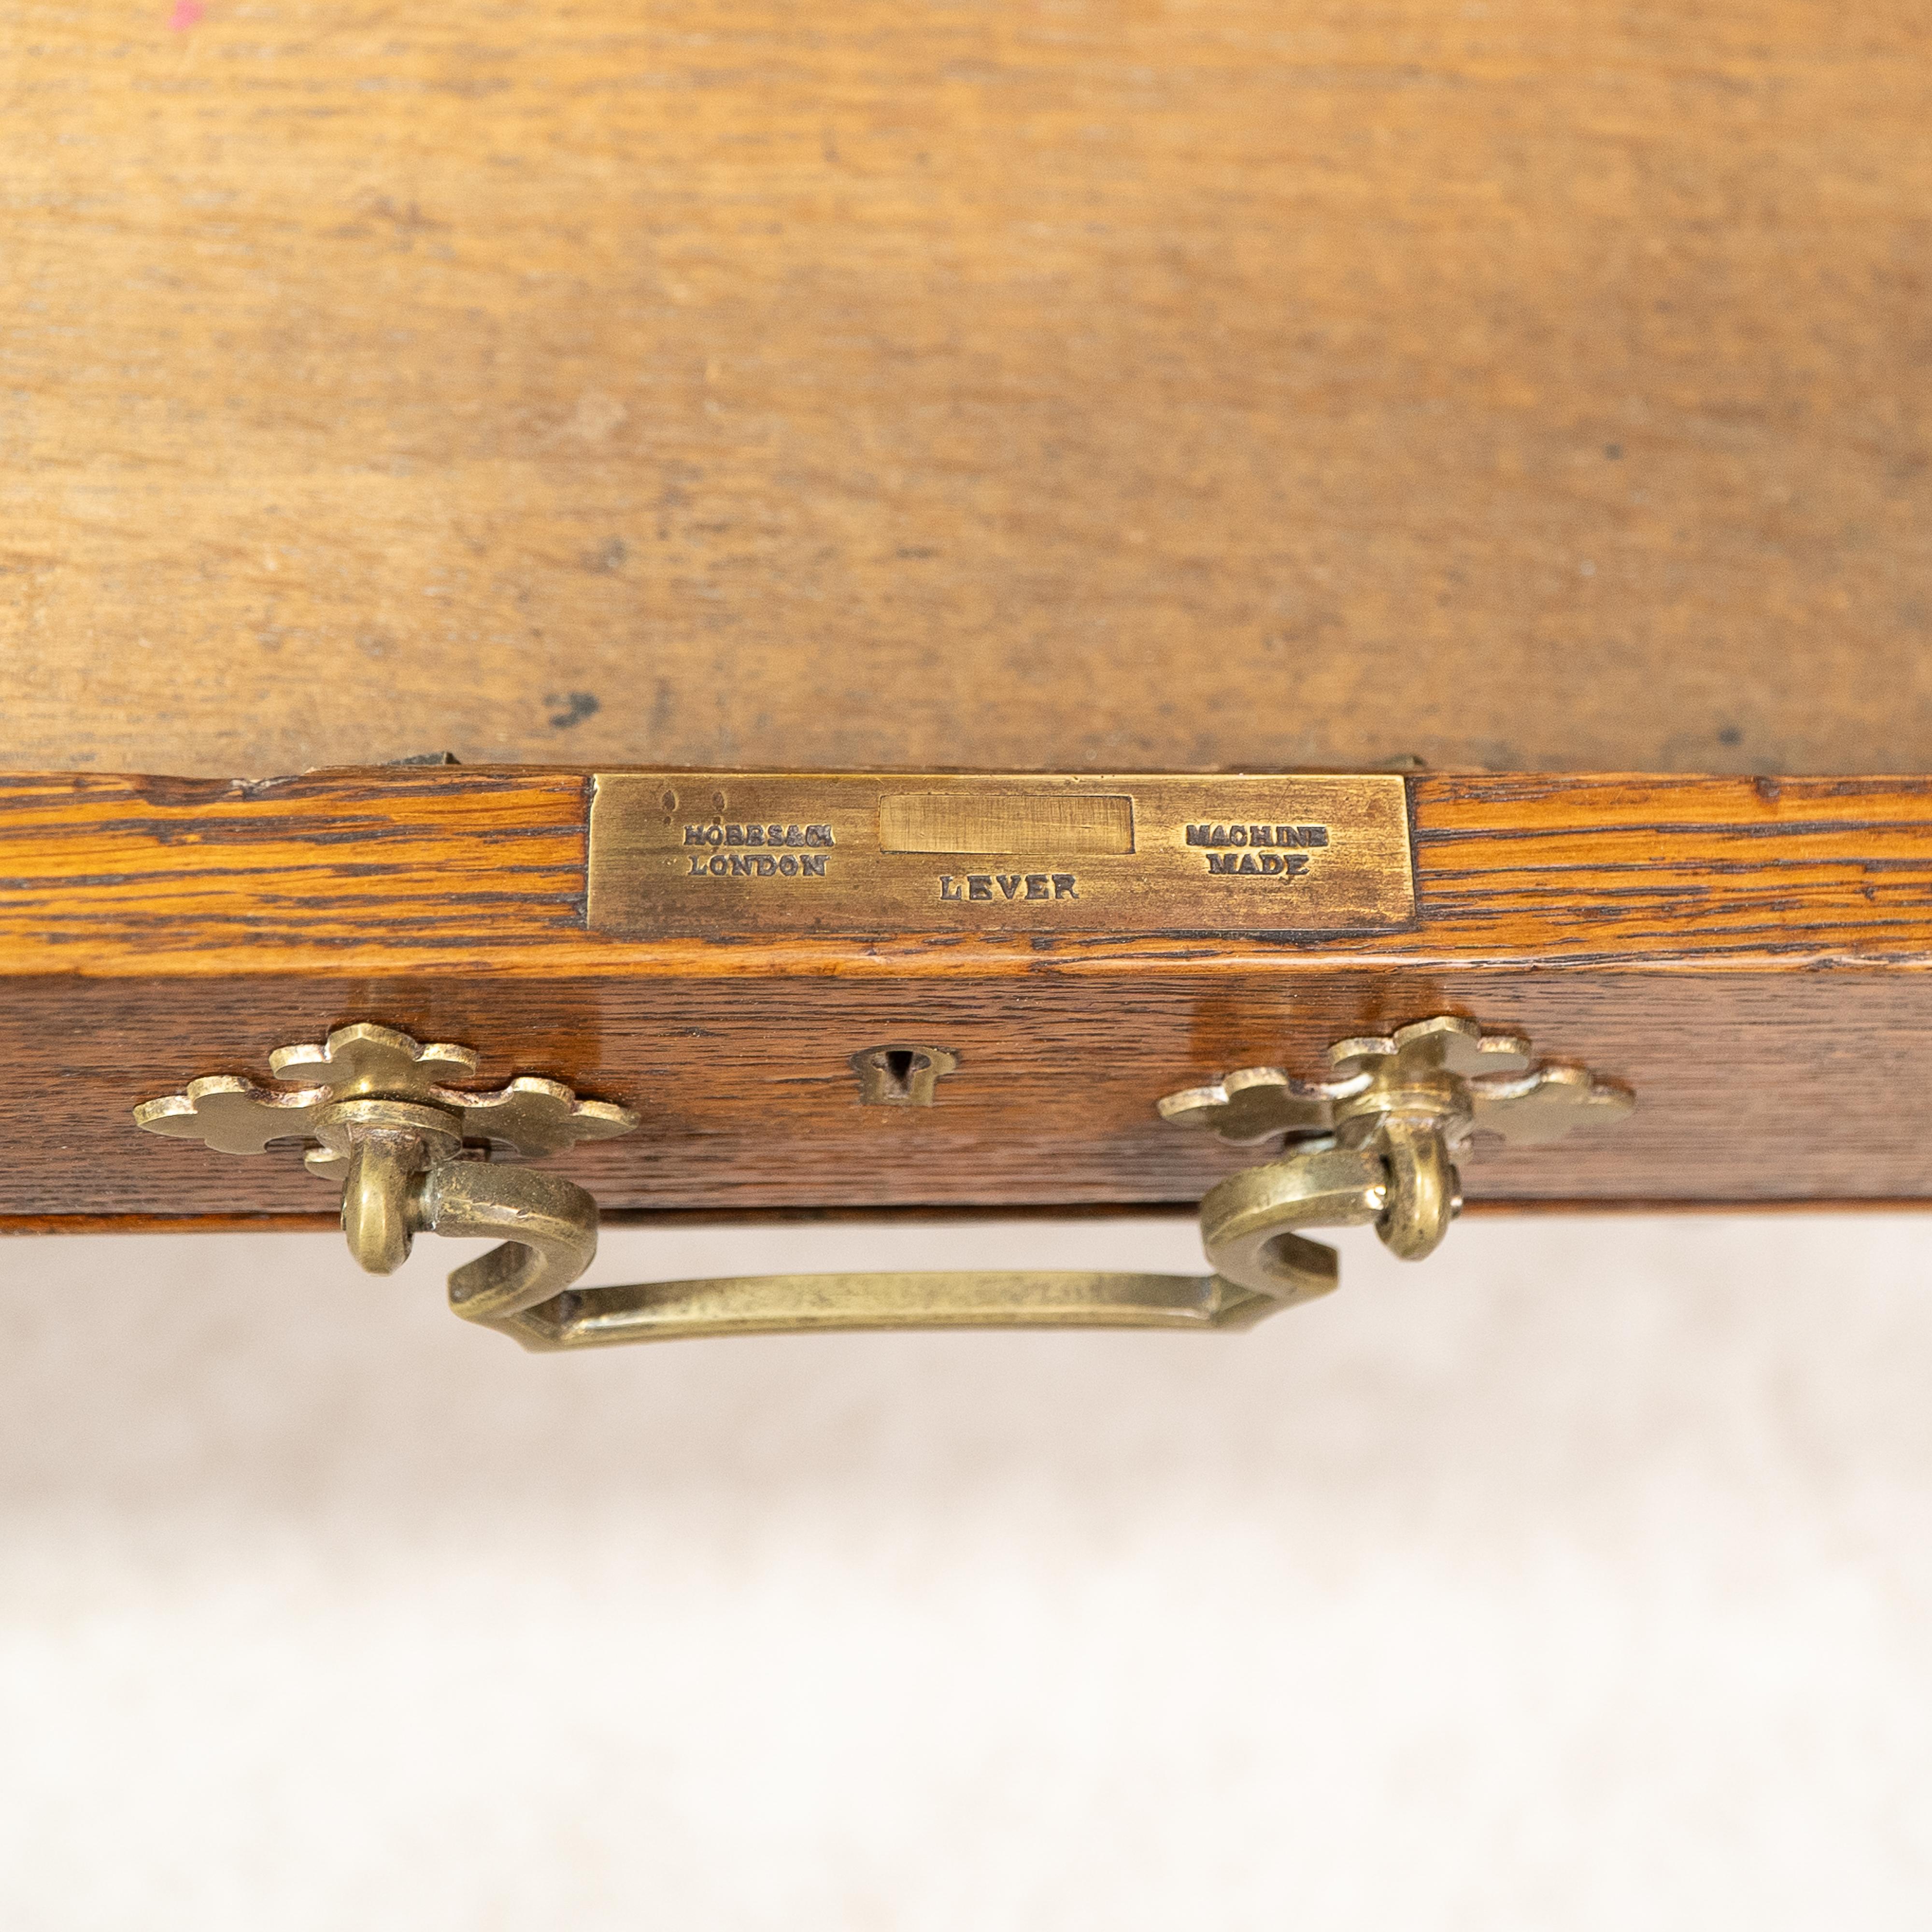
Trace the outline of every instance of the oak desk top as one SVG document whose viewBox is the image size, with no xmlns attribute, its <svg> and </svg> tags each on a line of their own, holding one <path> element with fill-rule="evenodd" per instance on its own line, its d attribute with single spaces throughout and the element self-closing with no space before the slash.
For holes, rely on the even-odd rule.
<svg viewBox="0 0 1932 1932">
<path fill-rule="evenodd" d="M 1863 772 L 1932 767 L 1931 71 L 1916 0 L 1772 0 L 1610 10 L 1576 0 L 1310 4 L 783 6 L 766 0 L 509 8 L 472 0 L 408 14 L 316 0 L 195 6 L 26 0 L 0 56 L 8 164 L 0 178 L 0 765 L 263 776 L 446 748 L 476 760 L 1040 768 L 1374 767 L 1398 758 L 1493 769 Z"/>
</svg>

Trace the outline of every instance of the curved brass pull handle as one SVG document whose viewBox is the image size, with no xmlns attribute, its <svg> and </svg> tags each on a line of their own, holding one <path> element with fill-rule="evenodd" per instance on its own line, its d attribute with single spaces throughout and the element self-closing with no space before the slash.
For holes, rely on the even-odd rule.
<svg viewBox="0 0 1932 1932">
<path fill-rule="evenodd" d="M 1216 1274 L 1201 1277 L 1098 1270 L 828 1273 L 713 1278 L 572 1290 L 509 1320 L 493 1321 L 531 1349 L 544 1352 L 655 1340 L 770 1333 L 890 1329 L 1028 1327 L 1242 1330 L 1285 1304 L 1269 1294 L 1253 1293 Z"/>
<path fill-rule="evenodd" d="M 1334 1226 L 1376 1219 L 1389 1192 L 1381 1163 L 1362 1154 L 1330 1153 L 1252 1171 L 1222 1184 L 1203 1216 L 1215 1273 L 1198 1276 L 1104 1270 L 875 1271 L 709 1278 L 578 1289 L 572 1286 L 596 1256 L 598 1214 L 592 1196 L 566 1180 L 541 1172 L 449 1160 L 432 1164 L 415 1182 L 408 1215 L 413 1231 L 460 1237 L 501 1238 L 502 1244 L 449 1276 L 448 1305 L 461 1318 L 511 1335 L 530 1351 L 545 1352 L 655 1340 L 769 1333 L 891 1329 L 1024 1327 L 1245 1330 L 1268 1314 L 1330 1291 L 1338 1284 L 1334 1252 L 1285 1231 L 1292 1226 Z"/>
<path fill-rule="evenodd" d="M 988 1327 L 1155 1328 L 1240 1331 L 1276 1311 L 1332 1292 L 1340 1280 L 1335 1252 L 1292 1232 L 1299 1227 L 1344 1226 L 1377 1220 L 1401 1193 L 1384 1153 L 1324 1149 L 1237 1174 L 1210 1192 L 1202 1209 L 1204 1244 L 1216 1272 L 1201 1277 L 1106 1270 L 868 1272 L 713 1278 L 572 1290 L 506 1319 L 472 1315 L 514 1334 L 528 1348 L 548 1351 L 652 1340 L 774 1332 Z M 458 1298 L 461 1270 L 452 1281 L 452 1305 L 467 1315 Z"/>
<path fill-rule="evenodd" d="M 524 1076 L 487 1093 L 442 1084 L 475 1073 L 476 1054 L 368 1024 L 338 1028 L 323 1046 L 283 1048 L 269 1058 L 280 1090 L 230 1076 L 209 1076 L 134 1110 L 142 1127 L 234 1153 L 261 1153 L 276 1142 L 308 1138 L 311 1169 L 344 1181 L 343 1223 L 352 1251 L 364 1268 L 386 1274 L 400 1264 L 416 1232 L 500 1238 L 502 1244 L 449 1276 L 449 1304 L 457 1314 L 543 1352 L 682 1336 L 816 1330 L 1019 1326 L 1239 1329 L 1337 1286 L 1338 1257 L 1301 1230 L 1372 1222 L 1393 1252 L 1417 1259 L 1434 1250 L 1460 1205 L 1455 1153 L 1479 1126 L 1528 1141 L 1552 1139 L 1582 1119 L 1616 1119 L 1633 1104 L 1628 1094 L 1576 1068 L 1529 1064 L 1528 1041 L 1444 1016 L 1330 1049 L 1331 1078 L 1304 1083 L 1275 1068 L 1249 1068 L 1161 1102 L 1162 1114 L 1245 1144 L 1284 1133 L 1300 1139 L 1283 1156 L 1232 1176 L 1210 1190 L 1202 1205 L 1202 1240 L 1214 1273 L 1202 1276 L 1082 1270 L 787 1274 L 576 1288 L 596 1252 L 598 1210 L 591 1195 L 558 1175 L 488 1164 L 490 1150 L 543 1154 L 631 1129 L 637 1117 L 620 1106 L 581 1100 L 561 1083 Z"/>
</svg>

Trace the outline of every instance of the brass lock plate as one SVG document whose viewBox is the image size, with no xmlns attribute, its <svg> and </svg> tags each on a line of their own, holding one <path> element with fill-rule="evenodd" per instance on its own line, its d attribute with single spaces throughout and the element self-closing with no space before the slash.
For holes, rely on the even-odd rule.
<svg viewBox="0 0 1932 1932">
<path fill-rule="evenodd" d="M 637 939 L 732 938 L 783 932 L 803 935 L 1237 934 L 1294 935 L 1390 929 L 1412 921 L 1416 908 L 1405 785 L 1400 776 L 855 774 L 632 771 L 597 774 L 590 819 L 588 922 L 593 930 Z"/>
</svg>

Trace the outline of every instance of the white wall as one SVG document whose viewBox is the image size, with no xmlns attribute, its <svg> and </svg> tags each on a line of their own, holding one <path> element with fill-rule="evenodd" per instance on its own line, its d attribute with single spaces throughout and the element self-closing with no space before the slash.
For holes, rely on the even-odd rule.
<svg viewBox="0 0 1932 1932">
<path fill-rule="evenodd" d="M 441 1310 L 440 1244 L 386 1282 L 357 1275 L 334 1237 L 70 1239 L 0 1243 L 7 1318 L 0 1413 L 0 1923 L 8 1928 L 1074 1928 L 1924 1927 L 1932 1882 L 1932 1220 L 1824 1218 L 1467 1221 L 1431 1264 L 1408 1269 L 1348 1236 L 1343 1293 L 1242 1336 L 962 1335 L 692 1342 L 541 1360 Z M 884 1239 L 836 1229 L 608 1235 L 595 1280 L 788 1266 L 1198 1262 L 1186 1229 L 1113 1224 Z"/>
</svg>

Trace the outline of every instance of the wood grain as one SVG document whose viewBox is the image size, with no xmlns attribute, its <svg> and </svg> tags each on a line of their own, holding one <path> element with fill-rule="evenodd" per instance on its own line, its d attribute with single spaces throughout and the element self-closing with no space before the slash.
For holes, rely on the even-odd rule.
<svg viewBox="0 0 1932 1932">
<path fill-rule="evenodd" d="M 1932 742 L 1932 75 L 1918 0 L 1719 0 L 1695 8 L 1505 0 L 1483 6 L 1125 0 L 799 8 L 768 0 L 368 9 L 339 0 L 209 0 L 206 9 L 24 0 L 0 52 L 9 165 L 0 175 L 0 763 L 262 776 L 448 748 L 472 760 L 1024 766 L 1369 766 L 1396 756 L 1510 770 L 1924 770 Z"/>
<path fill-rule="evenodd" d="M 325 772 L 265 784 L 50 773 L 0 776 L 0 973 L 232 976 L 244 956 L 248 974 L 308 972 L 739 979 L 790 975 L 946 979 L 962 970 L 1004 977 L 1132 970 L 1146 975 L 1324 960 L 1469 966 L 1764 970 L 1932 961 L 1932 779 L 1435 776 L 1409 779 L 1419 917 L 1412 928 L 1379 934 L 1168 937 L 963 936 L 938 944 L 881 928 L 862 938 L 634 941 L 584 929 L 589 774 L 576 770 L 404 769 Z"/>
<path fill-rule="evenodd" d="M 1420 916 L 1406 932 L 1330 940 L 914 942 L 906 939 L 626 943 L 582 928 L 586 775 L 575 771 L 328 772 L 265 786 L 39 775 L 0 785 L 0 1041 L 18 1097 L 0 1112 L 0 1215 L 280 1215 L 326 1210 L 327 1194 L 291 1160 L 235 1160 L 139 1134 L 128 1110 L 205 1072 L 262 1071 L 270 1048 L 365 1018 L 479 1047 L 485 1079 L 538 1071 L 640 1109 L 641 1130 L 566 1162 L 611 1211 L 745 1212 L 783 1208 L 1160 1204 L 1187 1201 L 1248 1156 L 1165 1126 L 1152 1111 L 1160 1094 L 1257 1062 L 1313 1072 L 1328 1042 L 1445 1010 L 1528 1031 L 1541 1050 L 1630 1083 L 1640 1103 L 1630 1121 L 1550 1148 L 1479 1154 L 1466 1174 L 1472 1198 L 1496 1202 L 1893 1202 L 1932 1196 L 1919 1096 L 1932 1084 L 1932 781 L 1429 778 L 1410 781 Z M 860 1107 L 848 1056 L 882 1040 L 942 1044 L 961 1058 L 930 1111 Z"/>
</svg>

